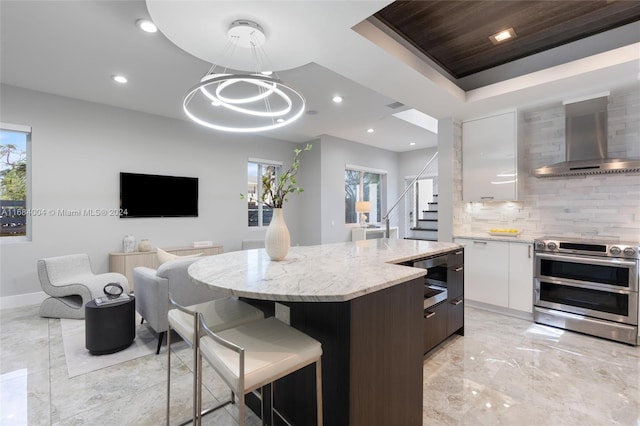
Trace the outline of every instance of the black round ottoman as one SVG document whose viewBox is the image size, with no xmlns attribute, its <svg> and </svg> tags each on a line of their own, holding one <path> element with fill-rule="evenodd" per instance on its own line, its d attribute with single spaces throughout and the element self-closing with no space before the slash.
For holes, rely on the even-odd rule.
<svg viewBox="0 0 640 426">
<path fill-rule="evenodd" d="M 130 295 L 128 300 L 109 304 L 97 305 L 94 299 L 85 305 L 85 339 L 86 347 L 92 355 L 100 355 L 114 353 L 129 347 L 133 342 L 135 338 L 135 297 Z"/>
</svg>

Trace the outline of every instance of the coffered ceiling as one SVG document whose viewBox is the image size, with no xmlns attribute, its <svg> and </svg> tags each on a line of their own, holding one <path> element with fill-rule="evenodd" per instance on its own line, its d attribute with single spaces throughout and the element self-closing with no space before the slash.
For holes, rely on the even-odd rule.
<svg viewBox="0 0 640 426">
<path fill-rule="evenodd" d="M 640 14 L 640 2 L 611 0 L 549 1 L 470 0 L 465 1 L 447 0 L 423 0 L 419 1 L 395 1 L 378 12 L 374 16 L 439 66 L 455 81 L 524 58 L 635 22 L 630 29 L 631 40 L 625 39 L 617 42 L 617 48 L 633 40 L 633 26 L 637 37 Z M 492 42 L 489 37 L 509 29 L 513 29 L 513 35 L 502 42 Z M 470 85 L 459 82 L 464 89 L 470 89 Z M 602 47 L 601 51 L 610 48 L 611 44 Z M 527 70 L 523 68 L 519 74 L 524 74 Z"/>
<path fill-rule="evenodd" d="M 640 1 L 497 1 L 485 0 L 463 1 L 441 0 L 424 0 L 420 1 L 397 1 L 377 12 L 375 16 L 441 66 L 450 74 L 457 79 L 479 72 L 636 21 L 640 20 Z M 515 37 L 498 44 L 492 43 L 488 37 L 510 28 L 515 29 Z"/>
</svg>

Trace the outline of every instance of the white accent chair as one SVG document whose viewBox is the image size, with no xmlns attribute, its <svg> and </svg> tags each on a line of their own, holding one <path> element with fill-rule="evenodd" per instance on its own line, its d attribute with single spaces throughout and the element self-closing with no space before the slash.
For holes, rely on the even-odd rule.
<svg viewBox="0 0 640 426">
<path fill-rule="evenodd" d="M 238 397 L 239 403 L 239 425 L 245 426 L 245 395 L 292 373 L 308 365 L 316 363 L 316 381 L 317 425 L 323 425 L 322 386 L 321 359 L 322 349 L 320 342 L 272 317 L 215 333 L 207 324 L 205 316 L 201 314 L 199 318 L 200 337 L 197 341 L 198 361 L 195 365 L 200 365 L 202 357 L 208 362 Z M 202 404 L 202 368 L 200 367 L 198 377 L 198 406 Z M 262 400 L 262 420 L 265 425 L 264 402 Z M 194 424 L 201 425 L 201 416 L 194 419 Z M 273 409 L 268 423 L 273 424 Z"/>
<path fill-rule="evenodd" d="M 40 283 L 44 292 L 51 296 L 41 303 L 39 313 L 40 317 L 79 319 L 84 319 L 85 315 L 84 305 L 93 299 L 104 296 L 103 288 L 110 283 L 119 283 L 123 288 L 124 292 L 129 293 L 129 284 L 127 279 L 123 274 L 115 273 L 93 274 L 88 254 L 75 254 L 41 259 L 37 261 L 37 267 Z"/>
</svg>

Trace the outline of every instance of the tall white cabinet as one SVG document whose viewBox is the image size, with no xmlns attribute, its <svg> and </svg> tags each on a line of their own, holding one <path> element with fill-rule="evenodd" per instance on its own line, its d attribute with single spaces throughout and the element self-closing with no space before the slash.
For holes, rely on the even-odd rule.
<svg viewBox="0 0 640 426">
<path fill-rule="evenodd" d="M 463 201 L 512 201 L 517 200 L 517 117 L 516 110 L 505 113 L 466 121 L 462 123 L 463 155 L 462 167 L 463 183 Z"/>
</svg>

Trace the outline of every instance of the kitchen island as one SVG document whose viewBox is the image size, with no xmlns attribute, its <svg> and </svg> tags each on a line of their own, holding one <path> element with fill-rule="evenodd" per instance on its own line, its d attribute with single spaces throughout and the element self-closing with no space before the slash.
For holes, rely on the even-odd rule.
<svg viewBox="0 0 640 426">
<path fill-rule="evenodd" d="M 238 297 L 278 302 L 288 306 L 290 324 L 320 341 L 323 348 L 323 416 L 326 425 L 422 425 L 423 293 L 423 278 L 425 270 L 397 264 L 458 249 L 459 244 L 411 240 L 375 239 L 354 242 L 292 248 L 284 261 L 271 262 L 263 249 L 233 252 L 201 259 L 189 267 L 189 275 L 196 282 L 227 290 Z M 312 424 L 315 418 L 314 371 L 307 368 L 277 382 L 274 406 L 294 424 Z"/>
</svg>

